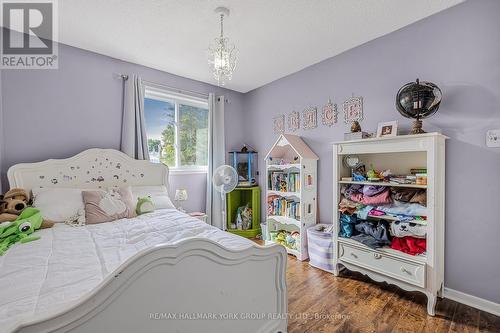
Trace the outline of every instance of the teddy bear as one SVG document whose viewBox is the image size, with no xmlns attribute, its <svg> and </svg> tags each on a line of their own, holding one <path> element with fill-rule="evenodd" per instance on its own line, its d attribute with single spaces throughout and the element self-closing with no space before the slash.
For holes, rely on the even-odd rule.
<svg viewBox="0 0 500 333">
<path fill-rule="evenodd" d="M 5 222 L 10 222 L 15 221 L 18 217 L 28 206 L 30 199 L 30 195 L 26 190 L 19 188 L 12 188 L 3 195 L 0 195 L 0 223 Z M 43 220 L 40 228 L 49 228 L 53 226 L 54 222 L 47 220 Z"/>
</svg>

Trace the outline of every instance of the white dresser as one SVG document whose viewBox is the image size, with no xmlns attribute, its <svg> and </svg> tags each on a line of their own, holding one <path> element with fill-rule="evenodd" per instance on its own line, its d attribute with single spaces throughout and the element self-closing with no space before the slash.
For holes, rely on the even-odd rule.
<svg viewBox="0 0 500 333">
<path fill-rule="evenodd" d="M 334 240 L 336 247 L 333 258 L 334 274 L 339 276 L 339 266 L 368 275 L 371 279 L 396 285 L 405 290 L 420 291 L 426 294 L 428 298 L 427 312 L 433 316 L 437 296 L 442 297 L 444 276 L 445 194 L 445 143 L 446 137 L 438 133 L 424 133 L 426 134 L 367 139 L 334 143 L 333 148 L 333 204 L 334 208 L 333 221 L 335 227 Z M 356 155 L 369 169 L 371 164 L 378 170 L 390 169 L 393 174 L 409 174 L 411 168 L 427 167 L 427 185 L 380 183 L 366 183 L 368 184 L 407 188 L 418 188 L 427 190 L 426 255 L 412 255 L 386 247 L 374 250 L 355 240 L 348 238 L 339 237 L 339 216 L 338 205 L 342 197 L 340 191 L 343 184 L 363 184 L 362 182 L 342 181 L 343 177 L 350 177 L 352 171 L 344 165 L 343 158 L 347 155 Z M 372 219 L 384 219 L 392 223 L 398 219 L 393 216 L 381 216 Z"/>
</svg>

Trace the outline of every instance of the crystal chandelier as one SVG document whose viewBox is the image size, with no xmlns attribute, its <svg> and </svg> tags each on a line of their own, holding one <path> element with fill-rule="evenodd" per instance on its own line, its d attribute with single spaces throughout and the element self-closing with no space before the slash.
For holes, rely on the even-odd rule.
<svg viewBox="0 0 500 333">
<path fill-rule="evenodd" d="M 232 75 L 236 65 L 237 60 L 236 55 L 237 50 L 234 44 L 230 43 L 228 38 L 225 38 L 223 34 L 223 24 L 224 16 L 229 16 L 229 10 L 224 7 L 219 7 L 214 10 L 220 15 L 220 36 L 215 39 L 214 44 L 210 45 L 208 51 L 208 63 L 219 86 L 224 86 L 225 82 L 232 79 Z"/>
</svg>

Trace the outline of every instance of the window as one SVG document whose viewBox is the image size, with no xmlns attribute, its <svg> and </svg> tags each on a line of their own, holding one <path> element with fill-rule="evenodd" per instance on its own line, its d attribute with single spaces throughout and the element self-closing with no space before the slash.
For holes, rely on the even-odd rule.
<svg viewBox="0 0 500 333">
<path fill-rule="evenodd" d="M 151 162 L 167 164 L 174 171 L 206 171 L 208 163 L 208 101 L 178 94 L 146 87 L 145 93 L 144 104 L 146 131 L 148 139 L 148 148 Z"/>
</svg>

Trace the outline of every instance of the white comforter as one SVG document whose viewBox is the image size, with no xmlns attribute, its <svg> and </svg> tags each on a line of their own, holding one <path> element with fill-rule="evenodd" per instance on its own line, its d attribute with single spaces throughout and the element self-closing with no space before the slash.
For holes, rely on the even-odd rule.
<svg viewBox="0 0 500 333">
<path fill-rule="evenodd" d="M 138 252 L 155 245 L 165 243 L 170 244 L 190 237 L 201 237 L 211 239 L 230 249 L 241 249 L 250 247 L 253 243 L 246 239 L 224 232 L 201 221 L 172 209 L 164 209 L 132 219 L 124 219 L 112 222 L 82 227 L 73 227 L 58 223 L 53 228 L 37 231 L 41 239 L 30 243 L 13 245 L 0 259 L 0 332 L 9 332 L 21 322 L 40 316 L 60 311 L 96 287 L 105 277 L 111 273 L 123 262 Z"/>
</svg>

